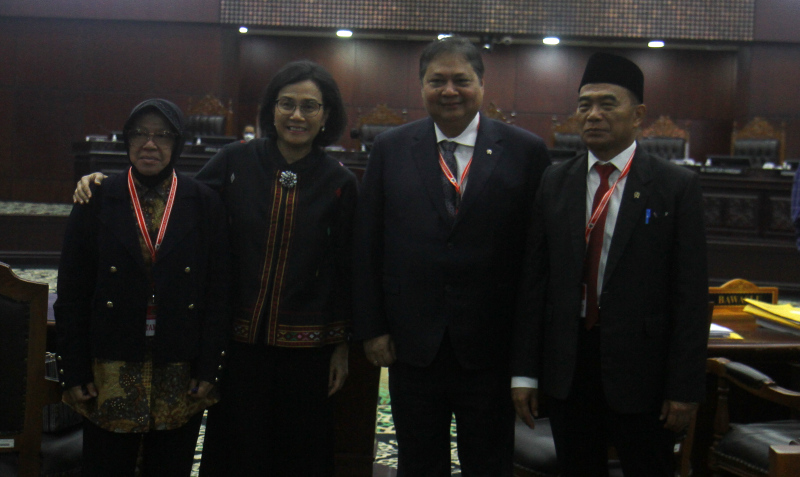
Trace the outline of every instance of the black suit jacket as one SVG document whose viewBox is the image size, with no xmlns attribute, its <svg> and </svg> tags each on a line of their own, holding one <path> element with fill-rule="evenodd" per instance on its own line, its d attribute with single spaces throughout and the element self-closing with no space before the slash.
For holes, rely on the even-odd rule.
<svg viewBox="0 0 800 477">
<path fill-rule="evenodd" d="M 546 149 L 540 138 L 526 131 L 482 116 L 468 180 L 458 216 L 453 220 L 447 214 L 433 120 L 428 118 L 389 130 L 376 138 L 364 178 L 356 214 L 355 237 L 355 337 L 366 339 L 390 333 L 394 341 L 398 361 L 425 367 L 434 359 L 444 334 L 448 330 L 457 359 L 467 368 L 486 368 L 508 358 L 508 336 L 511 326 L 532 202 L 543 171 L 550 164 Z"/>
<path fill-rule="evenodd" d="M 602 289 L 599 294 L 601 333 L 601 361 L 603 385 L 608 404 L 618 412 L 650 412 L 665 399 L 686 402 L 700 402 L 704 394 L 704 366 L 708 336 L 706 243 L 704 229 L 702 195 L 697 174 L 637 150 L 626 183 L 608 256 Z M 545 173 L 534 208 L 526 270 L 525 296 L 516 321 L 513 366 L 514 375 L 538 377 L 542 391 L 564 400 L 570 391 L 575 368 L 580 319 L 582 270 L 585 248 L 587 154 L 549 168 Z"/>
<path fill-rule="evenodd" d="M 230 308 L 228 301 L 229 275 L 229 253 L 225 211 L 218 195 L 207 187 L 179 173 L 174 205 L 157 261 L 152 267 L 152 286 L 148 277 L 139 241 L 139 232 L 127 188 L 127 173 L 110 176 L 101 186 L 93 188 L 93 200 L 87 204 L 74 206 L 66 229 L 58 275 L 58 298 L 54 306 L 62 381 L 67 388 L 92 381 L 91 363 L 93 358 L 129 361 L 144 361 L 146 355 L 145 318 L 148 299 L 155 292 L 158 307 L 156 332 L 151 350 L 155 362 L 193 362 L 193 377 L 213 383 L 219 377 L 228 335 Z"/>
</svg>

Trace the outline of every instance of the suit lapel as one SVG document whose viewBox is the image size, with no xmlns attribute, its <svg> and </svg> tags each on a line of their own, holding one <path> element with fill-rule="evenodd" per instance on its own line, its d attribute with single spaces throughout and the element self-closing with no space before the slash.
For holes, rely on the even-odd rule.
<svg viewBox="0 0 800 477">
<path fill-rule="evenodd" d="M 502 160 L 504 148 L 501 143 L 501 138 L 491 120 L 481 115 L 479 128 L 466 186 L 456 221 L 456 224 L 469 212 L 470 208 L 477 200 L 487 183 L 498 161 Z"/>
<path fill-rule="evenodd" d="M 188 181 L 185 176 L 179 175 L 176 194 L 173 208 L 165 235 L 160 249 L 157 254 L 159 259 L 161 259 L 175 249 L 181 242 L 184 236 L 190 231 L 194 229 L 194 225 L 198 218 L 195 211 L 191 198 L 194 194 L 193 189 L 189 186 Z"/>
<path fill-rule="evenodd" d="M 131 204 L 131 200 L 127 186 L 127 171 L 114 176 L 105 186 L 108 193 L 108 208 L 101 211 L 101 221 L 114 235 L 124 247 L 132 256 L 137 264 L 143 268 L 145 266 L 139 242 L 139 231 Z"/>
<path fill-rule="evenodd" d="M 651 191 L 650 184 L 652 178 L 651 169 L 651 158 L 637 148 L 626 183 L 615 226 L 611 244 L 607 258 L 603 282 L 605 287 L 612 275 L 626 247 L 639 220 L 643 220 L 643 212 L 649 195 Z"/>
<path fill-rule="evenodd" d="M 573 249 L 574 264 L 578 276 L 582 276 L 583 265 L 586 248 L 585 232 L 586 228 L 586 200 L 588 156 L 583 153 L 570 168 L 568 172 L 567 181 L 564 187 L 564 191 L 578 191 L 577 193 L 571 194 L 564 194 L 567 202 L 567 217 L 569 221 L 570 238 Z"/>
<path fill-rule="evenodd" d="M 435 209 L 446 222 L 451 222 L 452 220 L 446 208 L 442 179 L 442 172 L 438 162 L 438 152 L 433 120 L 429 118 L 421 123 L 417 133 L 412 137 L 410 147 L 412 159 L 416 166 L 420 176 L 420 181 L 427 192 Z"/>
</svg>

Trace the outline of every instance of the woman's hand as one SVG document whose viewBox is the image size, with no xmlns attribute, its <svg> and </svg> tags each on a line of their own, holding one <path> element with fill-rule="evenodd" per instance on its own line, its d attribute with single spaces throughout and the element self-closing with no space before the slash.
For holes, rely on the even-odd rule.
<svg viewBox="0 0 800 477">
<path fill-rule="evenodd" d="M 349 373 L 348 367 L 349 349 L 347 343 L 343 342 L 336 345 L 331 358 L 329 373 L 329 389 L 328 396 L 330 397 L 342 388 Z"/>
<path fill-rule="evenodd" d="M 93 382 L 91 382 L 84 385 L 75 386 L 64 392 L 62 398 L 63 401 L 69 403 L 85 402 L 98 396 L 98 394 L 95 386 Z"/>
<path fill-rule="evenodd" d="M 188 393 L 189 396 L 194 399 L 201 399 L 206 398 L 209 392 L 213 389 L 214 385 L 207 381 L 199 381 L 199 384 L 197 379 L 192 378 L 190 381 Z"/>
<path fill-rule="evenodd" d="M 92 195 L 90 189 L 90 185 L 93 181 L 96 185 L 100 185 L 107 176 L 98 172 L 96 172 L 82 177 L 78 182 L 75 190 L 73 194 L 73 202 L 83 204 L 88 203 Z"/>
</svg>

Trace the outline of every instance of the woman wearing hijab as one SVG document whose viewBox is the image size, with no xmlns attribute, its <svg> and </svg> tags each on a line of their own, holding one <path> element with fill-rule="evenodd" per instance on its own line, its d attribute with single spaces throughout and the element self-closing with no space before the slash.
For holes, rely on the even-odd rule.
<svg viewBox="0 0 800 477">
<path fill-rule="evenodd" d="M 59 373 L 65 401 L 85 417 L 83 449 L 84 476 L 133 476 L 141 445 L 143 476 L 189 476 L 203 410 L 218 401 L 218 384 L 223 366 L 230 313 L 228 299 L 229 253 L 225 211 L 217 193 L 173 169 L 183 145 L 184 116 L 177 106 L 163 99 L 149 99 L 134 108 L 124 126 L 124 138 L 131 166 L 126 172 L 110 177 L 96 189 L 91 203 L 74 206 L 66 231 L 58 277 L 58 298 L 54 307 L 58 338 Z"/>
<path fill-rule="evenodd" d="M 357 181 L 353 174 L 323 150 L 340 137 L 348 122 L 337 83 L 323 67 L 310 61 L 297 61 L 285 65 L 268 84 L 260 105 L 258 122 L 262 138 L 225 146 L 195 177 L 220 193 L 228 215 L 231 237 L 233 280 L 231 291 L 234 304 L 228 362 L 222 383 L 222 402 L 209 410 L 200 471 L 202 476 L 329 476 L 334 474 L 334 434 L 331 396 L 340 390 L 348 376 L 348 337 L 351 325 L 351 270 L 352 220 L 357 197 Z M 74 197 L 79 202 L 90 199 L 86 185 L 103 177 L 98 173 L 82 178 Z"/>
</svg>

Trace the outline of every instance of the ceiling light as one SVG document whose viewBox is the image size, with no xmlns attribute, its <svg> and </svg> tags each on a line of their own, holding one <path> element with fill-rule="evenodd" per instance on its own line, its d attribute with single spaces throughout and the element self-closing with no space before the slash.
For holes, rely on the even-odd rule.
<svg viewBox="0 0 800 477">
<path fill-rule="evenodd" d="M 337 36 L 341 38 L 348 38 L 352 37 L 353 33 L 351 30 L 342 29 L 337 31 Z"/>
<path fill-rule="evenodd" d="M 649 41 L 648 46 L 651 48 L 661 48 L 665 46 L 665 42 L 659 40 Z"/>
<path fill-rule="evenodd" d="M 248 29 L 246 26 L 240 26 L 239 28 L 239 32 L 243 34 L 248 33 L 249 30 Z"/>
<path fill-rule="evenodd" d="M 549 45 L 556 45 L 560 43 L 560 39 L 557 37 L 546 37 L 542 40 L 544 44 Z"/>
<path fill-rule="evenodd" d="M 454 35 L 451 33 L 441 33 L 443 34 L 439 34 L 437 37 L 438 40 L 442 40 L 446 38 L 452 37 Z"/>
</svg>

